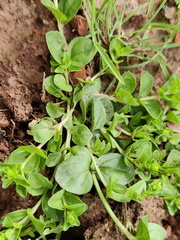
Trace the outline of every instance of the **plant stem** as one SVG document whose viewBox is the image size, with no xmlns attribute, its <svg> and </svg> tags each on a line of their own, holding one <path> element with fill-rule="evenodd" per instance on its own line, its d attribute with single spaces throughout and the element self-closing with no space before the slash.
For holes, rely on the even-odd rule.
<svg viewBox="0 0 180 240">
<path fill-rule="evenodd" d="M 149 96 L 140 98 L 141 101 L 152 100 L 154 100 L 158 98 L 158 96 L 156 95 L 154 96 Z"/>
<path fill-rule="evenodd" d="M 112 219 L 119 228 L 126 236 L 129 240 L 137 240 L 137 238 L 132 235 L 124 226 L 119 220 L 114 213 L 110 207 L 108 203 L 103 194 L 96 177 L 94 173 L 92 174 L 94 185 L 101 200 L 105 208 L 109 214 Z"/>
<path fill-rule="evenodd" d="M 100 179 L 104 186 L 105 188 L 107 185 L 107 184 L 103 176 L 102 175 L 100 170 L 97 164 L 93 155 L 91 153 L 91 157 L 94 165 L 96 169 L 96 171 Z"/>
</svg>

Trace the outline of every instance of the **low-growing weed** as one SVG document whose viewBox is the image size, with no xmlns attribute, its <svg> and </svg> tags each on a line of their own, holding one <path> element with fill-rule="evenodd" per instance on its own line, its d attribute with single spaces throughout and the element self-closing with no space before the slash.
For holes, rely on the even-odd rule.
<svg viewBox="0 0 180 240">
<path fill-rule="evenodd" d="M 69 22 L 75 15 L 82 5 L 82 1 L 64 0 L 59 1 L 41 0 L 42 4 L 52 11 L 58 23 L 59 31 L 51 31 L 46 34 L 47 45 L 51 54 L 50 64 L 53 75 L 46 77 L 44 81 L 44 86 L 47 92 L 55 97 L 56 101 L 47 103 L 46 108 L 48 116 L 41 119 L 36 124 L 31 126 L 28 132 L 39 145 L 19 146 L 0 166 L 0 175 L 2 179 L 2 187 L 7 188 L 10 184 L 15 184 L 17 193 L 24 198 L 29 194 L 33 196 L 39 196 L 39 200 L 33 208 L 17 210 L 9 213 L 0 220 L 3 229 L 0 233 L 0 239 L 16 240 L 25 238 L 34 239 L 60 239 L 62 231 L 66 231 L 71 227 L 80 226 L 78 217 L 89 208 L 81 199 L 81 195 L 89 192 L 94 186 L 103 204 L 112 219 L 129 240 L 163 240 L 166 236 L 165 229 L 155 223 L 149 223 L 147 214 L 139 222 L 136 231 L 132 232 L 122 224 L 108 205 L 107 197 L 121 203 L 133 201 L 142 202 L 142 198 L 146 198 L 156 196 L 164 199 L 168 211 L 172 216 L 180 207 L 180 195 L 178 191 L 180 184 L 179 170 L 180 162 L 180 133 L 168 125 L 170 123 L 175 125 L 180 124 L 180 76 L 173 74 L 170 78 L 163 59 L 163 49 L 176 46 L 171 43 L 172 38 L 178 30 L 178 26 L 151 22 L 166 2 L 162 3 L 156 12 L 152 13 L 152 0 L 149 4 L 148 12 L 150 16 L 140 30 L 133 32 L 131 37 L 127 42 L 121 32 L 114 34 L 116 28 L 120 23 L 120 28 L 136 11 L 128 17 L 119 17 L 114 7 L 115 1 L 105 0 L 98 11 L 95 7 L 95 1 L 87 1 L 91 13 L 91 17 L 85 12 L 91 30 L 86 37 L 76 37 L 68 45 L 63 34 L 63 25 Z M 154 77 L 146 71 L 142 72 L 140 79 L 136 78 L 130 71 L 120 74 L 122 57 L 140 57 L 135 52 L 137 48 L 141 50 L 147 49 L 155 51 L 155 55 L 147 60 L 144 64 L 157 60 L 161 65 L 167 79 L 164 85 L 159 88 L 155 94 L 151 95 L 154 84 Z M 70 72 L 78 71 L 92 60 L 98 52 L 100 57 L 100 64 L 99 73 L 86 81 L 82 79 L 73 87 L 70 81 Z M 148 43 L 148 34 L 151 27 L 157 27 L 172 31 L 166 42 L 156 46 Z M 102 80 L 100 76 L 107 73 L 113 74 L 115 80 L 106 90 L 102 90 Z M 50 180 L 41 173 L 46 168 L 54 169 Z M 108 44 L 108 50 L 102 42 L 102 31 L 105 27 L 106 44 Z M 115 28 L 111 28 L 110 16 L 116 15 Z M 36 213 L 40 207 L 43 213 L 38 217 Z M 102 187 L 106 190 L 106 195 L 103 194 Z M 137 82 L 141 84 L 137 90 Z"/>
</svg>

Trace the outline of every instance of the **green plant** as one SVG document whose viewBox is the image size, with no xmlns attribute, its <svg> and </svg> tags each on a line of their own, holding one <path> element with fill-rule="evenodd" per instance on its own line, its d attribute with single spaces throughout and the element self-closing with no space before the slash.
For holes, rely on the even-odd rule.
<svg viewBox="0 0 180 240">
<path fill-rule="evenodd" d="M 107 53 L 100 40 L 100 36 L 95 33 L 94 27 L 96 18 L 102 17 L 101 12 L 107 3 L 106 14 L 109 14 L 111 1 L 105 0 L 99 11 L 95 12 L 95 1 L 87 1 L 91 10 L 92 18 L 88 18 L 91 34 L 85 37 L 77 37 L 67 44 L 60 25 L 66 23 L 74 16 L 81 4 L 77 0 L 71 13 L 69 6 L 76 1 L 52 1 L 42 0 L 43 4 L 52 11 L 58 22 L 61 32 L 55 31 L 47 32 L 46 37 L 47 44 L 51 55 L 51 71 L 55 74 L 44 79 L 45 90 L 56 98 L 56 102 L 47 102 L 46 109 L 49 116 L 41 119 L 35 125 L 31 126 L 28 132 L 39 145 L 20 146 L 6 159 L 4 163 L 0 163 L 0 175 L 2 179 L 2 187 L 6 188 L 11 184 L 15 184 L 17 193 L 24 198 L 29 194 L 33 196 L 39 196 L 39 202 L 31 209 L 23 209 L 9 213 L 0 220 L 3 229 L 0 233 L 0 239 L 11 239 L 16 240 L 23 239 L 24 236 L 39 239 L 48 239 L 55 235 L 54 239 L 60 239 L 61 231 L 66 231 L 71 227 L 80 225 L 78 218 L 89 207 L 76 195 L 87 194 L 94 185 L 104 206 L 115 223 L 129 240 L 163 240 L 166 234 L 164 229 L 159 225 L 154 223 L 148 223 L 148 215 L 144 216 L 140 221 L 136 231 L 131 233 L 119 220 L 112 211 L 106 197 L 119 202 L 129 202 L 133 200 L 140 203 L 143 198 L 155 196 L 164 198 L 167 208 L 172 216 L 180 206 L 180 196 L 177 190 L 180 184 L 179 177 L 180 135 L 168 127 L 167 123 L 180 124 L 180 77 L 176 74 L 170 77 L 155 95 L 150 95 L 155 81 L 153 76 L 145 71 L 141 74 L 139 91 L 137 88 L 137 79 L 129 70 L 121 76 L 119 72 L 120 56 L 127 56 L 134 51 L 130 43 L 126 45 L 116 37 L 109 38 L 109 53 Z M 91 61 L 97 52 L 100 54 L 101 60 L 100 72 L 86 82 L 82 80 L 73 88 L 69 81 L 69 73 L 80 69 Z M 100 76 L 107 72 L 112 73 L 119 82 L 114 81 L 107 90 L 102 91 L 102 81 Z M 41 171 L 47 168 L 52 168 L 52 175 L 50 179 L 43 175 Z M 99 183 L 100 181 L 107 192 L 105 198 Z M 36 212 L 40 206 L 43 214 L 36 216 Z M 114 93 L 108 94 L 113 85 Z M 150 0 L 149 12 L 152 3 Z M 160 106 L 159 101 L 165 104 Z M 178 29 L 172 27 L 174 31 Z"/>
</svg>

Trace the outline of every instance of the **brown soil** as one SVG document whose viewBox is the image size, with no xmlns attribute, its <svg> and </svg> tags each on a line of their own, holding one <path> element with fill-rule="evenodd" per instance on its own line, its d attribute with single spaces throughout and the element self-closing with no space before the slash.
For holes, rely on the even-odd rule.
<svg viewBox="0 0 180 240">
<path fill-rule="evenodd" d="M 35 119 L 45 116 L 45 103 L 49 97 L 43 94 L 43 80 L 44 76 L 49 74 L 49 53 L 45 41 L 45 33 L 56 28 L 56 24 L 51 13 L 42 6 L 39 0 L 15 0 L 1 0 L 0 3 L 0 160 L 1 162 L 16 148 L 20 145 L 28 144 L 33 140 L 27 135 L 28 123 Z M 89 193 L 82 198 L 89 205 L 89 209 L 80 217 L 81 225 L 79 228 L 74 228 L 62 235 L 62 240 L 74 240 L 79 239 L 90 240 L 107 240 L 124 239 L 118 228 L 113 224 L 95 193 Z M 120 219 L 127 225 L 131 222 L 136 225 L 141 217 L 146 213 L 149 213 L 149 221 L 158 223 L 166 228 L 168 235 L 167 240 L 176 240 L 180 239 L 180 227 L 179 223 L 180 217 L 180 212 L 173 217 L 169 216 L 168 212 L 163 208 L 164 204 L 163 200 L 158 198 L 144 199 L 143 204 L 138 204 L 134 202 L 127 204 L 120 204 L 110 201 L 111 207 Z M 29 196 L 26 200 L 17 195 L 13 186 L 6 189 L 0 188 L 0 218 L 9 212 L 18 209 L 30 207 L 38 200 Z M 160 67 L 155 64 L 131 71 L 138 77 L 143 70 L 147 70 L 155 76 L 156 82 L 155 88 L 161 86 L 164 79 Z M 179 60 L 180 62 L 180 48 L 166 51 L 166 55 L 169 63 L 171 72 L 175 72 L 180 73 Z M 140 4 L 148 1 L 144 0 L 126 1 L 127 5 L 127 10 L 130 12 Z M 170 16 L 164 11 L 163 16 L 166 22 L 176 23 L 176 19 L 172 13 Z M 141 12 L 138 20 L 134 19 L 130 27 L 137 28 L 136 23 L 139 24 L 139 19 L 143 18 L 145 12 Z M 69 41 L 75 33 L 71 32 L 72 28 L 68 25 L 66 31 Z M 117 1 L 119 10 L 124 3 L 123 1 Z M 156 8 L 161 1 L 155 1 L 154 7 Z M 170 0 L 168 7 L 173 7 Z"/>
</svg>

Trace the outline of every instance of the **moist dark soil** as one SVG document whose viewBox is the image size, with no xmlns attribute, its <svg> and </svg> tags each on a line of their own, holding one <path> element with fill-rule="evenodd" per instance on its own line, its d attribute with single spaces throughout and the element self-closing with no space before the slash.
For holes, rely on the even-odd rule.
<svg viewBox="0 0 180 240">
<path fill-rule="evenodd" d="M 7 0 L 1 0 L 0 3 L 0 161 L 3 162 L 6 157 L 15 149 L 21 145 L 26 145 L 32 143 L 32 138 L 27 133 L 28 125 L 31 121 L 39 119 L 46 115 L 45 104 L 52 98 L 44 92 L 43 85 L 43 79 L 50 74 L 49 53 L 45 41 L 45 33 L 56 28 L 56 23 L 50 12 L 42 6 L 39 0 Z M 83 196 L 82 200 L 88 204 L 89 208 L 80 218 L 81 226 L 77 228 L 72 228 L 67 232 L 62 234 L 62 240 L 91 240 L 114 240 L 118 239 L 123 240 L 124 238 L 119 230 L 110 219 L 96 193 L 92 192 Z M 180 211 L 175 216 L 171 217 L 164 208 L 164 203 L 162 199 L 158 198 L 143 199 L 142 204 L 132 202 L 128 204 L 122 204 L 112 201 L 109 202 L 113 210 L 118 217 L 126 226 L 130 226 L 131 223 L 136 226 L 139 220 L 145 213 L 149 213 L 149 221 L 160 224 L 167 230 L 167 240 L 176 240 L 180 239 Z M 37 198 L 29 196 L 25 199 L 16 194 L 15 187 L 11 186 L 5 190 L 0 187 L 0 218 L 12 211 L 19 209 L 32 207 L 37 202 Z M 140 69 L 135 69 L 131 71 L 138 77 L 144 69 L 148 71 L 156 78 L 155 89 L 159 88 L 165 80 L 160 67 L 156 64 L 151 64 Z M 171 73 L 180 73 L 180 48 L 175 48 L 165 52 Z M 133 17 L 128 23 L 127 29 L 138 29 L 145 16 L 143 11 L 138 15 Z M 177 20 L 173 11 L 164 9 L 161 18 L 166 22 L 176 24 Z M 132 11 L 147 0 L 140 0 L 136 1 L 126 1 L 127 7 L 127 13 Z M 65 32 L 68 42 L 79 33 L 74 31 L 71 25 L 65 26 Z M 120 10 L 125 1 L 117 1 L 117 6 Z M 167 8 L 173 8 L 174 1 L 168 1 Z M 161 1 L 154 1 L 154 8 L 156 8 Z M 96 4 L 102 4 L 100 0 Z M 155 32 L 157 36 L 161 32 Z M 91 74 L 93 73 L 93 69 L 91 69 Z"/>
</svg>

